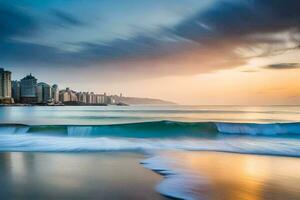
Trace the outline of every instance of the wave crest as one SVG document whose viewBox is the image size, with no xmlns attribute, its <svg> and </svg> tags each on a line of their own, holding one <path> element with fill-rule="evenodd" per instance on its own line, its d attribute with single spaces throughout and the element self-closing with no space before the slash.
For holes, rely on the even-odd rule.
<svg viewBox="0 0 300 200">
<path fill-rule="evenodd" d="M 253 135 L 263 135 L 267 136 L 286 135 L 300 135 L 300 123 L 280 123 L 266 124 L 244 123 L 196 122 L 186 122 L 164 121 L 156 121 L 152 122 L 148 122 L 125 124 L 99 125 L 34 125 L 30 126 L 24 125 L 0 125 L 0 133 L 16 134 L 21 133 L 44 134 L 51 134 L 76 137 L 117 137 L 140 138 L 163 138 L 186 137 L 196 138 L 203 137 L 214 137 L 221 133 L 224 134 Z"/>
</svg>

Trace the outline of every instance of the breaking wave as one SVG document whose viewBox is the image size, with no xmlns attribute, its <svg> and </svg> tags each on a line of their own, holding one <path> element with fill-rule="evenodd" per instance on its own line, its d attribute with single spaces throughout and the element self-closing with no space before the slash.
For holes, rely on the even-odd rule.
<svg viewBox="0 0 300 200">
<path fill-rule="evenodd" d="M 117 137 L 140 138 L 167 138 L 182 137 L 189 138 L 210 137 L 214 137 L 223 134 L 250 135 L 265 136 L 288 135 L 300 135 L 300 123 L 277 123 L 267 124 L 245 123 L 196 122 L 186 122 L 164 121 L 155 121 L 153 122 L 148 122 L 125 124 L 99 125 L 33 125 L 29 126 L 27 125 L 9 124 L 11 125 L 4 124 L 0 126 L 0 134 L 18 134 L 22 133 L 56 135 L 78 137 Z"/>
<path fill-rule="evenodd" d="M 245 124 L 202 122 L 196 123 L 165 121 L 159 121 L 157 122 L 150 122 L 127 124 L 86 126 L 66 125 L 34 125 L 30 126 L 17 124 L 5 125 L 0 125 L 0 151 L 93 151 L 128 150 L 199 150 L 220 151 L 244 153 L 263 154 L 294 156 L 300 156 L 300 123 L 280 124 Z"/>
</svg>

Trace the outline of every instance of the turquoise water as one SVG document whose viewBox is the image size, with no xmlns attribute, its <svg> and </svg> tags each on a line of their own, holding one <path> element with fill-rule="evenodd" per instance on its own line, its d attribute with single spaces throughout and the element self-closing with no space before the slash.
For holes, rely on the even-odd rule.
<svg viewBox="0 0 300 200">
<path fill-rule="evenodd" d="M 182 161 L 165 157 L 161 159 L 155 159 L 161 152 L 170 151 L 174 152 L 197 151 L 214 151 L 292 157 L 300 157 L 300 106 L 271 106 L 267 107 L 233 106 L 179 106 L 117 106 L 97 107 L 93 106 L 73 107 L 0 107 L 0 151 L 7 152 L 75 152 L 134 151 L 145 152 L 153 157 L 149 163 L 152 167 L 147 166 L 152 170 L 157 166 L 161 166 L 162 162 L 180 163 Z M 190 171 L 184 171 L 180 179 L 171 179 L 163 183 L 163 188 L 158 186 L 158 191 L 173 197 L 181 197 L 183 193 L 185 199 L 198 199 L 191 196 L 193 192 L 187 188 L 197 188 L 198 178 L 189 175 Z M 168 166 L 164 166 L 164 170 L 169 171 Z M 188 187 L 183 189 L 182 184 Z M 164 188 L 168 188 L 167 192 Z"/>
<path fill-rule="evenodd" d="M 0 107 L 0 151 L 96 151 L 119 150 L 202 150 L 223 151 L 245 153 L 300 156 L 300 111 L 300 107 L 294 106 L 252 107 L 230 106 L 174 106 L 119 106 L 97 107 L 93 106 L 71 107 Z"/>
<path fill-rule="evenodd" d="M 60 107 L 0 107 L 0 123 L 17 123 L 33 125 L 53 125 L 62 124 L 85 125 L 114 124 L 138 122 L 167 120 L 172 121 L 197 122 L 251 122 L 264 123 L 287 122 L 300 122 L 300 106 L 277 106 L 261 107 L 239 106 L 184 106 L 177 105 L 173 106 L 98 106 L 92 106 L 74 107 L 70 106 Z"/>
</svg>

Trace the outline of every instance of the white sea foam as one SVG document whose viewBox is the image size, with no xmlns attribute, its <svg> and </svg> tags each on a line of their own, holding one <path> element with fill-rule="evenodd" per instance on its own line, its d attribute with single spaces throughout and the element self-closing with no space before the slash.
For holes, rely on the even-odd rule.
<svg viewBox="0 0 300 200">
<path fill-rule="evenodd" d="M 174 151 L 183 150 L 196 150 L 233 152 L 240 153 L 263 154 L 292 156 L 296 156 L 300 157 L 300 140 L 291 138 L 263 137 L 240 136 L 220 137 L 216 139 L 190 138 L 170 138 L 166 139 L 150 138 L 105 137 L 80 137 L 62 136 L 44 135 L 37 133 L 28 133 L 24 128 L 20 133 L 16 134 L 19 130 L 12 129 L 2 130 L 0 137 L 0 151 L 28 151 L 33 152 L 37 151 L 52 152 L 69 152 L 92 151 L 111 151 L 134 150 L 141 150 L 150 152 L 160 150 Z M 185 171 L 181 167 L 173 168 L 176 164 L 174 160 L 162 156 L 159 154 L 142 162 L 147 168 L 158 171 L 167 177 L 157 186 L 157 190 L 162 194 L 169 196 L 186 199 L 206 199 L 206 196 L 201 196 L 192 189 L 196 186 L 199 188 L 204 188 L 208 186 L 209 180 L 190 171 Z M 78 130 L 83 134 L 91 130 Z M 79 131 L 75 130 L 76 134 Z"/>
<path fill-rule="evenodd" d="M 90 136 L 93 131 L 94 128 L 91 126 L 67 126 L 68 137 L 69 136 L 77 136 L 81 137 L 86 136 Z"/>
<path fill-rule="evenodd" d="M 165 156 L 161 153 L 162 154 L 155 155 L 141 162 L 147 168 L 154 171 L 158 172 L 164 176 L 164 180 L 156 186 L 156 190 L 163 195 L 174 198 L 190 200 L 194 200 L 199 199 L 203 200 L 207 198 L 194 191 L 195 186 L 199 188 L 206 188 L 210 181 L 203 176 L 199 176 L 199 173 L 195 174 L 193 171 L 187 170 L 178 166 L 179 162 L 173 159 L 170 159 L 169 156 Z"/>
<path fill-rule="evenodd" d="M 265 124 L 245 123 L 216 123 L 217 128 L 219 132 L 224 133 L 236 134 L 251 135 L 274 135 L 295 134 L 300 134 L 300 124 L 298 123 L 289 123 L 275 124 L 277 123 L 271 124 Z"/>
<path fill-rule="evenodd" d="M 0 127 L 0 134 L 22 134 L 26 133 L 29 129 L 29 127 L 21 126 L 20 127 L 16 126 L 4 126 Z"/>
<path fill-rule="evenodd" d="M 122 137 L 118 138 L 102 137 L 91 138 L 85 137 L 71 137 L 49 136 L 31 134 L 25 133 L 27 134 L 0 134 L 0 151 L 57 151 L 92 151 L 137 150 L 174 150 L 178 149 L 183 150 L 200 150 L 219 151 L 245 153 L 278 155 L 293 156 L 300 156 L 300 139 L 280 138 L 245 137 L 228 137 L 213 140 L 205 139 L 188 138 L 184 139 L 157 139 L 127 138 Z"/>
</svg>

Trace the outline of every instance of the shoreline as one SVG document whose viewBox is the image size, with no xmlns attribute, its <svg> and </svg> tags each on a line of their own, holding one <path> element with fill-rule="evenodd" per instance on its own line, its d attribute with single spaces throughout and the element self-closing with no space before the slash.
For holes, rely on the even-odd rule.
<svg viewBox="0 0 300 200">
<path fill-rule="evenodd" d="M 171 199 L 202 199 L 217 200 L 222 199 L 226 200 L 237 199 L 258 199 L 263 200 L 286 199 L 296 199 L 300 198 L 300 174 L 296 172 L 300 165 L 300 159 L 294 157 L 259 155 L 208 151 L 169 151 L 159 153 L 142 161 L 140 164 L 165 178 L 158 184 L 157 189 L 162 195 Z"/>
<path fill-rule="evenodd" d="M 99 196 L 111 197 L 111 192 L 134 197 L 133 199 L 146 199 L 144 195 L 149 195 L 153 197 L 149 199 L 179 199 L 192 198 L 196 199 L 205 197 L 207 199 L 217 200 L 221 195 L 225 199 L 238 199 L 239 195 L 245 197 L 250 195 L 251 199 L 257 198 L 257 191 L 265 190 L 269 193 L 274 193 L 279 197 L 295 197 L 300 198 L 300 188 L 297 187 L 300 183 L 300 174 L 294 170 L 300 166 L 300 159 L 292 157 L 249 154 L 209 151 L 159 151 L 149 152 L 133 150 L 127 151 L 75 152 L 0 152 L 0 172 L 3 178 L 0 181 L 1 185 L 8 185 L 5 181 L 7 174 L 14 175 L 10 168 L 17 168 L 26 166 L 27 172 L 21 176 L 28 178 L 38 176 L 40 180 L 39 181 L 43 180 L 38 171 L 43 171 L 43 174 L 52 174 L 52 180 L 56 185 L 59 181 L 56 175 L 63 176 L 84 176 L 89 181 L 94 181 L 94 184 L 103 184 L 101 179 L 95 181 L 94 177 L 103 174 L 99 177 L 104 179 L 111 184 L 120 184 L 124 187 L 126 191 L 115 188 L 108 193 L 104 190 Z M 25 185 L 18 185 L 24 193 L 19 196 L 21 198 L 27 195 L 35 195 L 43 198 L 44 196 L 38 192 L 32 191 L 27 192 L 22 189 Z M 81 186 L 80 191 L 87 195 L 92 195 L 88 198 L 96 194 L 90 192 L 89 186 Z M 143 189 L 149 192 L 136 194 L 137 190 L 134 185 L 136 180 Z M 69 191 L 60 190 L 59 195 L 70 195 Z M 249 173 L 248 168 L 249 163 L 255 163 L 254 167 Z M 68 169 L 76 168 L 76 170 L 70 173 L 58 166 Z M 285 188 L 273 186 L 273 183 L 284 184 Z M 0 196 L 5 197 L 5 191 L 0 190 Z M 294 186 L 290 185 L 298 180 L 299 184 Z M 251 188 L 253 184 L 259 185 L 259 188 Z M 123 171 L 127 173 L 126 178 L 122 177 Z M 81 170 L 87 167 L 94 170 Z M 9 165 L 4 160 L 11 160 Z M 230 176 L 232 168 L 235 173 Z M 99 159 L 101 164 L 96 168 Z M 72 181 L 82 181 L 76 178 Z M 126 185 L 122 182 L 127 179 Z M 269 196 L 260 200 L 269 199 Z M 47 182 L 45 187 L 50 187 Z M 56 196 L 58 198 L 67 196 Z M 272 183 L 267 181 L 272 179 Z M 10 169 L 10 173 L 6 172 Z"/>
</svg>

